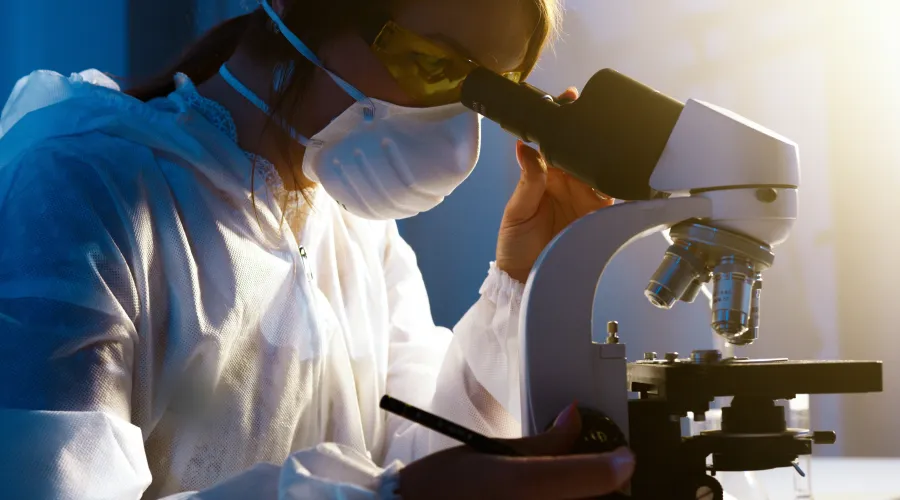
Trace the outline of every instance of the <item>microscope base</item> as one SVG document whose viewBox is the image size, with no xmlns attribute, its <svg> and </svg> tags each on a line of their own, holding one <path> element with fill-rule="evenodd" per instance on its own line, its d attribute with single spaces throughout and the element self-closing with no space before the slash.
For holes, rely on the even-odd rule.
<svg viewBox="0 0 900 500">
<path fill-rule="evenodd" d="M 704 362 L 695 357 L 667 362 L 647 361 L 628 364 L 628 378 L 631 389 L 641 397 L 629 402 L 630 445 L 636 454 L 638 466 L 632 481 L 632 498 L 640 500 L 695 500 L 701 487 L 712 490 L 711 500 L 724 498 L 721 487 L 714 477 L 715 471 L 751 471 L 793 466 L 798 456 L 811 454 L 813 444 L 833 444 L 836 438 L 835 432 L 811 432 L 805 429 L 787 429 L 783 407 L 775 405 L 775 400 L 792 398 L 799 394 L 826 394 L 880 392 L 882 387 L 881 362 L 854 361 L 727 360 Z M 733 396 L 732 405 L 723 409 L 722 429 L 690 437 L 682 437 L 681 420 L 689 411 L 701 416 L 716 397 Z M 712 465 L 706 464 L 712 455 Z"/>
</svg>

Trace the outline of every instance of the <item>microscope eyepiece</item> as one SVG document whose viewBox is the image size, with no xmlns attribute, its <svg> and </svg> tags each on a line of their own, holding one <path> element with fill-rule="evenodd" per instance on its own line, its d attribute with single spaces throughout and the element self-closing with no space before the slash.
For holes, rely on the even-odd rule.
<svg viewBox="0 0 900 500">
<path fill-rule="evenodd" d="M 526 142 L 539 143 L 539 138 L 547 133 L 541 128 L 548 124 L 548 113 L 561 105 L 551 95 L 526 83 L 517 83 L 484 68 L 477 68 L 465 79 L 461 92 L 461 104 L 496 123 L 515 136 Z"/>
<path fill-rule="evenodd" d="M 558 101 L 548 93 L 525 83 L 516 83 L 485 68 L 475 68 L 463 82 L 461 92 L 461 103 L 526 142 L 538 144 L 546 161 L 608 196 L 624 200 L 646 200 L 658 195 L 648 184 L 684 107 L 681 103 L 610 69 L 604 69 L 595 74 L 585 86 L 580 97 L 574 101 Z"/>
</svg>

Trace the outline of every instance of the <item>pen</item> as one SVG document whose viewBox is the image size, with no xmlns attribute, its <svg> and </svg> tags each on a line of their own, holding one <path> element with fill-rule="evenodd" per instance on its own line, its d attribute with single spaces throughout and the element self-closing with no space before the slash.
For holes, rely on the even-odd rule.
<svg viewBox="0 0 900 500">
<path fill-rule="evenodd" d="M 382 409 L 407 419 L 422 426 L 454 439 L 482 453 L 498 455 L 515 456 L 522 456 L 524 455 L 502 442 L 488 437 L 453 423 L 447 420 L 386 395 L 381 398 L 380 406 Z"/>
</svg>

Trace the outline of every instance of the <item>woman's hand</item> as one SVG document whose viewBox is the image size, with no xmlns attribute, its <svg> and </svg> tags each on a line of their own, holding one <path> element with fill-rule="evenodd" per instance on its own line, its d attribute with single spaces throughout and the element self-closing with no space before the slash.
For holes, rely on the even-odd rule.
<svg viewBox="0 0 900 500">
<path fill-rule="evenodd" d="M 434 454 L 412 463 L 400 471 L 399 495 L 405 500 L 480 499 L 554 500 L 595 497 L 619 491 L 627 484 L 635 468 L 634 456 L 625 447 L 607 454 L 564 455 L 571 451 L 579 435 L 581 424 L 579 413 L 573 404 L 558 417 L 554 427 L 547 433 L 534 437 L 505 441 L 528 457 L 497 456 L 478 453 L 467 447 L 457 447 Z"/>
<path fill-rule="evenodd" d="M 552 167 L 548 168 L 540 153 L 518 141 L 517 146 L 517 156 L 521 169 L 520 181 L 506 207 L 498 236 L 496 259 L 497 266 L 518 281 L 525 283 L 535 262 L 547 244 L 562 230 L 575 220 L 591 212 L 612 205 L 614 200 L 598 194 L 591 188 L 562 171 Z M 559 99 L 577 100 L 578 94 L 574 88 L 569 88 Z"/>
</svg>

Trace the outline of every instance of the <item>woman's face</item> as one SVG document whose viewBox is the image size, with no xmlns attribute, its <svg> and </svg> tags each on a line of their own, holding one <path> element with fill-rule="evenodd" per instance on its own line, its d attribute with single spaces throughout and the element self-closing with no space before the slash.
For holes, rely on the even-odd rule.
<svg viewBox="0 0 900 500">
<path fill-rule="evenodd" d="M 515 71 L 522 66 L 531 37 L 537 25 L 537 15 L 533 0 L 401 0 L 392 14 L 393 20 L 400 26 L 432 41 L 439 46 L 465 56 L 498 73 Z M 356 34 L 350 33 L 336 38 L 322 47 L 319 55 L 327 67 L 370 97 L 405 106 L 422 106 L 405 93 L 365 42 Z M 309 87 L 311 99 L 303 99 L 306 105 L 296 113 L 313 122 L 308 125 L 320 131 L 331 119 L 352 104 L 353 100 L 322 72 L 317 72 Z"/>
</svg>

